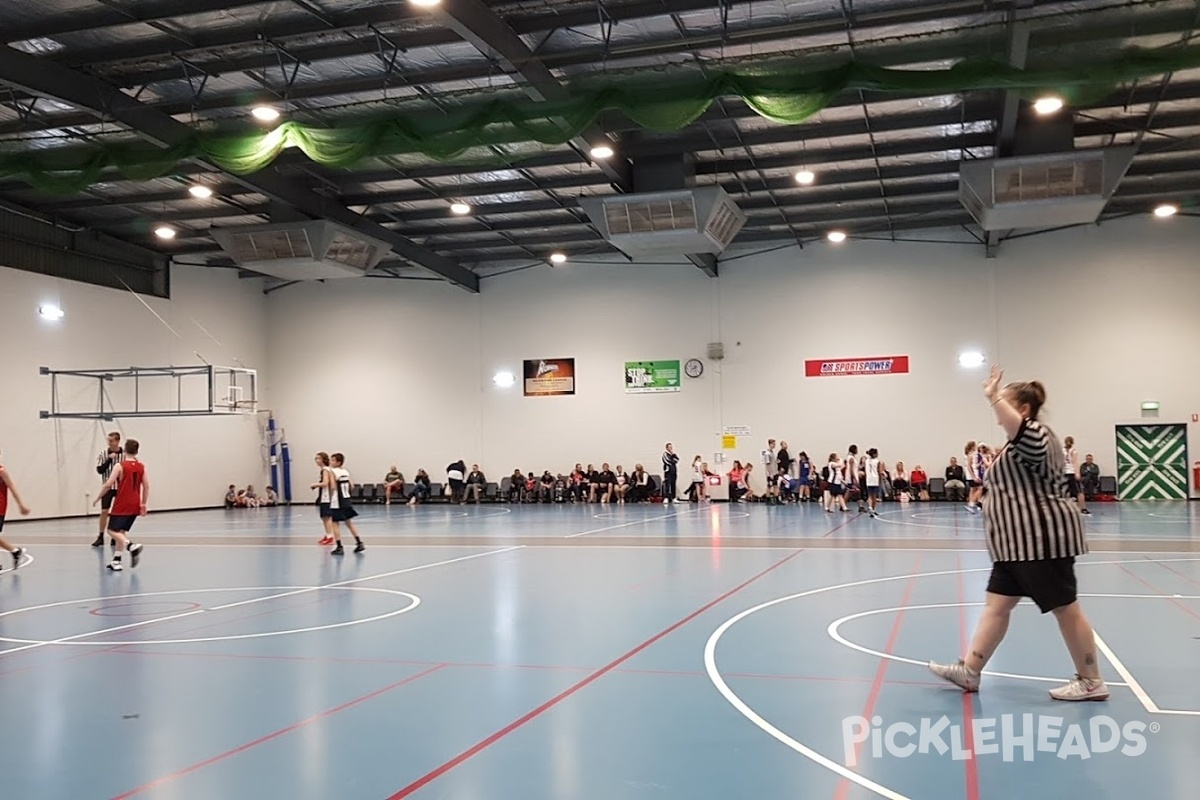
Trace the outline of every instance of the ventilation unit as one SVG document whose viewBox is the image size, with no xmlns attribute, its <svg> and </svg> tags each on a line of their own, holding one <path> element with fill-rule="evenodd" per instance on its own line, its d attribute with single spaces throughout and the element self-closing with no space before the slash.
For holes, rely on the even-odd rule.
<svg viewBox="0 0 1200 800">
<path fill-rule="evenodd" d="M 707 358 L 710 360 L 724 360 L 724 346 L 722 342 L 711 342 L 707 344 Z"/>
<path fill-rule="evenodd" d="M 1122 147 L 1086 151 L 985 160 L 964 161 L 960 165 L 960 201 L 982 227 L 987 231 L 1047 227 L 1096 222 L 1133 158 L 1133 148 Z"/>
<path fill-rule="evenodd" d="M 581 199 L 581 206 L 605 238 L 620 250 L 633 257 L 667 256 L 706 253 L 715 255 L 724 251 L 744 226 L 746 217 L 724 190 L 717 186 L 690 189 Z"/>
<path fill-rule="evenodd" d="M 346 227 L 328 221 L 316 220 L 234 228 L 214 228 L 210 232 L 222 249 L 241 267 L 285 280 L 315 280 L 361 276 L 376 266 L 391 249 L 387 244 Z"/>
</svg>

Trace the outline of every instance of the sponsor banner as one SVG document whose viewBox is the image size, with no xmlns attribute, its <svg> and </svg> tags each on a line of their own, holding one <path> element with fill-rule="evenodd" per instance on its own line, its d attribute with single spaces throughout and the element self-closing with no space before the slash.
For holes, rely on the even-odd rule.
<svg viewBox="0 0 1200 800">
<path fill-rule="evenodd" d="M 626 393 L 655 393 L 680 391 L 680 360 L 670 360 L 668 361 L 651 361 L 625 362 L 624 372 Z"/>
<path fill-rule="evenodd" d="M 909 356 L 878 356 L 874 357 L 847 359 L 828 359 L 806 360 L 805 365 L 806 377 L 900 374 L 909 373 Z"/>
<path fill-rule="evenodd" d="M 558 396 L 575 394 L 575 359 L 555 359 L 525 360 L 523 372 L 524 378 L 524 396 Z"/>
</svg>

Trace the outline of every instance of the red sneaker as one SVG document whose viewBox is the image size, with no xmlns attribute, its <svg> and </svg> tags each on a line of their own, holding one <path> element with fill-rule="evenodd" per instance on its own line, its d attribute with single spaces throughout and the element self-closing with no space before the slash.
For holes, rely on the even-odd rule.
<svg viewBox="0 0 1200 800">
<path fill-rule="evenodd" d="M 334 540 L 332 536 L 326 536 L 318 541 L 318 544 L 323 546 L 332 544 Z"/>
</svg>

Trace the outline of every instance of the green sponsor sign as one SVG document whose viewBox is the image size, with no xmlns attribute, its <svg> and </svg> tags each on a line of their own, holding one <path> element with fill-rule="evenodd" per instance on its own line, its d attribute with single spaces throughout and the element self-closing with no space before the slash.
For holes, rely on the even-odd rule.
<svg viewBox="0 0 1200 800">
<path fill-rule="evenodd" d="M 655 393 L 680 391 L 680 360 L 625 362 L 625 393 Z"/>
</svg>

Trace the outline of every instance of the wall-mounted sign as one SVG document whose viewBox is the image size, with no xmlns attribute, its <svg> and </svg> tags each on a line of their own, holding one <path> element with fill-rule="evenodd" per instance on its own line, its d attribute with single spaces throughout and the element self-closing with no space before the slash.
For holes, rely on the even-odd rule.
<svg viewBox="0 0 1200 800">
<path fill-rule="evenodd" d="M 624 372 L 626 393 L 656 393 L 680 391 L 680 360 L 669 361 L 649 361 L 625 362 Z"/>
<path fill-rule="evenodd" d="M 875 357 L 848 359 L 821 359 L 805 361 L 805 373 L 807 377 L 901 374 L 909 372 L 909 356 L 882 356 Z"/>
<path fill-rule="evenodd" d="M 751 436 L 751 428 L 748 426 L 724 426 L 722 433 L 727 436 Z"/>
<path fill-rule="evenodd" d="M 555 396 L 575 394 L 575 359 L 561 359 L 524 360 L 524 396 Z"/>
<path fill-rule="evenodd" d="M 722 435 L 722 449 L 732 450 L 737 448 L 737 436 L 733 435 Z"/>
</svg>

